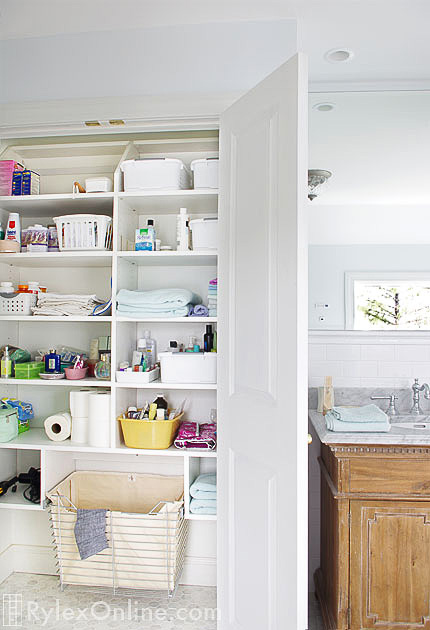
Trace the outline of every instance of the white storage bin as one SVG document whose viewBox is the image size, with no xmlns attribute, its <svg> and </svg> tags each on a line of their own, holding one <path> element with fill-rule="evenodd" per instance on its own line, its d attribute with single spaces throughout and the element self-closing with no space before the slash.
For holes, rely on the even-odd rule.
<svg viewBox="0 0 430 630">
<path fill-rule="evenodd" d="M 157 366 L 156 368 L 148 372 L 128 372 L 120 370 L 116 371 L 116 378 L 117 382 L 134 384 L 139 383 L 148 383 L 153 381 L 160 377 L 160 370 Z"/>
<path fill-rule="evenodd" d="M 207 158 L 205 159 L 199 159 L 191 162 L 191 170 L 193 171 L 194 179 L 194 189 L 218 189 L 219 185 L 218 173 L 219 171 L 219 158 Z"/>
<path fill-rule="evenodd" d="M 182 161 L 178 159 L 168 158 L 158 158 L 156 159 L 126 160 L 120 166 L 124 174 L 124 191 L 129 192 L 138 192 L 146 190 L 150 190 L 169 189 L 173 190 L 189 188 L 189 174 L 187 169 Z"/>
<path fill-rule="evenodd" d="M 100 192 L 112 192 L 113 188 L 112 180 L 108 177 L 101 176 L 99 177 L 94 177 L 85 179 L 85 188 L 87 193 Z"/>
<path fill-rule="evenodd" d="M 37 297 L 36 294 L 25 293 L 21 293 L 17 295 L 13 294 L 9 297 L 0 296 L 0 316 L 11 315 L 18 315 L 31 316 L 32 312 L 31 308 L 35 306 L 37 301 Z"/>
<path fill-rule="evenodd" d="M 199 353 L 183 352 L 179 353 L 165 352 L 161 352 L 159 357 L 161 368 L 161 382 L 166 383 L 196 384 L 203 383 L 216 383 L 217 379 L 217 353 Z"/>
<path fill-rule="evenodd" d="M 218 218 L 204 218 L 192 220 L 189 223 L 192 233 L 192 250 L 217 249 L 218 247 Z"/>
<path fill-rule="evenodd" d="M 112 240 L 112 218 L 106 215 L 66 215 L 58 217 L 53 217 L 57 228 L 59 248 L 61 251 L 69 250 L 82 251 L 95 249 L 100 250 L 106 250 L 110 249 Z"/>
</svg>

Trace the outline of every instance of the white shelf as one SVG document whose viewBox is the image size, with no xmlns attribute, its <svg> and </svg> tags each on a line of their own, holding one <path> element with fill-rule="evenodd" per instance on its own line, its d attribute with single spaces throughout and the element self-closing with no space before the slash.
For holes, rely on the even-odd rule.
<svg viewBox="0 0 430 630">
<path fill-rule="evenodd" d="M 212 515 L 196 514 L 189 513 L 189 514 L 184 516 L 186 520 L 199 521 L 216 521 L 217 519 L 217 515 Z"/>
<path fill-rule="evenodd" d="M 0 385 L 33 386 L 46 386 L 79 387 L 99 387 L 108 388 L 112 386 L 112 381 L 105 381 L 90 377 L 77 380 L 60 379 L 58 380 L 45 380 L 40 378 L 28 379 L 4 378 L 0 379 Z"/>
<path fill-rule="evenodd" d="M 0 507 L 1 508 L 38 511 L 42 511 L 44 509 L 40 503 L 35 504 L 25 499 L 23 495 L 24 490 L 28 487 L 26 484 L 22 484 L 18 483 L 17 486 L 17 491 L 13 493 L 10 487 L 6 494 L 0 497 Z M 2 443 L 2 447 L 4 446 Z"/>
<path fill-rule="evenodd" d="M 217 384 L 210 384 L 198 383 L 192 384 L 170 383 L 163 383 L 158 380 L 156 380 L 149 383 L 143 383 L 139 384 L 135 383 L 116 383 L 116 388 L 139 389 L 150 389 L 169 390 L 217 390 Z"/>
<path fill-rule="evenodd" d="M 68 214 L 76 214 L 88 212 L 106 214 L 112 214 L 114 193 L 84 193 L 77 195 L 70 193 L 63 194 L 50 194 L 15 196 L 0 196 L 0 208 L 11 211 L 20 211 L 24 217 L 51 217 L 55 215 Z"/>
<path fill-rule="evenodd" d="M 112 322 L 112 316 L 40 316 L 0 315 L 0 321 L 10 321 L 27 322 L 31 323 L 36 322 L 52 322 L 77 323 L 75 322 L 84 323 L 89 323 Z"/>
<path fill-rule="evenodd" d="M 194 324 L 198 323 L 203 324 L 217 323 L 217 317 L 187 317 L 165 318 L 133 318 L 116 316 L 116 322 L 125 323 L 183 323 Z"/>
<path fill-rule="evenodd" d="M 203 250 L 201 251 L 157 251 L 153 252 L 135 251 L 122 251 L 117 253 L 118 258 L 126 260 L 137 265 L 158 266 L 216 266 L 218 253 L 214 250 Z"/>
<path fill-rule="evenodd" d="M 177 214 L 180 207 L 186 207 L 190 213 L 208 214 L 217 214 L 218 210 L 218 190 L 214 189 L 201 189 L 199 190 L 167 190 L 145 191 L 138 193 L 123 192 L 117 193 L 120 200 L 124 200 L 131 208 L 140 214 Z"/>
<path fill-rule="evenodd" d="M 112 251 L 101 251 L 95 250 L 93 251 L 49 252 L 38 253 L 36 252 L 26 252 L 10 254 L 0 254 L 0 262 L 18 267 L 53 267 L 57 268 L 68 267 L 110 267 L 112 263 Z"/>
</svg>

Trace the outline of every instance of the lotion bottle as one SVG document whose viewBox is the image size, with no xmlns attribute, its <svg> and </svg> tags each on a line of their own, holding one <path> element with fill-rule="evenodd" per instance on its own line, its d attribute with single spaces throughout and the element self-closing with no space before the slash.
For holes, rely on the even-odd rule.
<svg viewBox="0 0 430 630">
<path fill-rule="evenodd" d="M 186 208 L 180 208 L 180 212 L 177 216 L 177 251 L 189 251 L 189 216 Z"/>
</svg>

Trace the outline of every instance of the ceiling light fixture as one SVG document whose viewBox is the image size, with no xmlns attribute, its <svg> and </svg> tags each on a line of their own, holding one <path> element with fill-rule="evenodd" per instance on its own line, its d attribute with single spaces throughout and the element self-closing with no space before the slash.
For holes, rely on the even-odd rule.
<svg viewBox="0 0 430 630">
<path fill-rule="evenodd" d="M 332 175 L 331 171 L 326 170 L 316 169 L 308 170 L 308 199 L 311 201 L 317 197 L 317 191 L 319 192 L 320 186 L 324 184 Z"/>
<path fill-rule="evenodd" d="M 342 63 L 350 61 L 354 57 L 354 53 L 350 50 L 345 48 L 335 48 L 337 49 L 332 49 L 326 52 L 324 56 L 327 61 L 331 63 Z"/>
<path fill-rule="evenodd" d="M 313 105 L 313 109 L 318 111 L 321 112 L 327 112 L 332 111 L 335 109 L 336 105 L 332 103 L 326 102 L 321 102 L 323 103 L 318 103 Z"/>
</svg>

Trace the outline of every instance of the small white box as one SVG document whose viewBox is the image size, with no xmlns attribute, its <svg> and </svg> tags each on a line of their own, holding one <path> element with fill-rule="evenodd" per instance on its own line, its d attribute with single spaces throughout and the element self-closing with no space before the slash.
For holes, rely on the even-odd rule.
<svg viewBox="0 0 430 630">
<path fill-rule="evenodd" d="M 189 222 L 192 234 L 192 249 L 195 250 L 218 249 L 218 218 L 203 218 L 201 219 L 194 219 Z"/>
<path fill-rule="evenodd" d="M 213 352 L 205 353 L 181 352 L 179 353 L 163 352 L 158 354 L 161 367 L 161 382 L 166 383 L 193 384 L 208 384 L 217 382 L 217 353 Z"/>
<path fill-rule="evenodd" d="M 218 173 L 219 173 L 219 158 L 206 158 L 204 159 L 199 159 L 192 161 L 190 166 L 194 176 L 194 189 L 218 189 L 219 185 Z"/>
<path fill-rule="evenodd" d="M 124 174 L 124 192 L 137 192 L 145 190 L 170 190 L 187 189 L 189 186 L 189 173 L 184 163 L 180 159 L 166 158 L 159 158 L 155 159 L 125 160 L 120 166 Z"/>
<path fill-rule="evenodd" d="M 102 177 L 94 177 L 85 179 L 85 188 L 87 193 L 100 192 L 112 192 L 113 188 L 113 184 L 111 179 L 109 177 L 105 177 L 101 176 Z"/>
<path fill-rule="evenodd" d="M 138 372 L 116 371 L 116 378 L 117 382 L 125 383 L 129 383 L 133 385 L 141 383 L 147 383 L 151 382 L 155 380 L 159 377 L 160 373 L 160 369 L 157 367 L 151 371 L 145 372 Z"/>
</svg>

